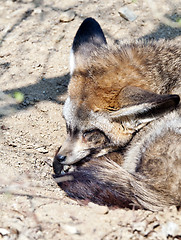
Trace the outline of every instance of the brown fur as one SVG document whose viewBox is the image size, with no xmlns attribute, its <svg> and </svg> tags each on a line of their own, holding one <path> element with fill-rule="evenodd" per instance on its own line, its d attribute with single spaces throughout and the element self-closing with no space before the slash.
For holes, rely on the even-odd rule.
<svg viewBox="0 0 181 240">
<path fill-rule="evenodd" d="M 124 46 L 119 49 L 113 50 L 106 48 L 96 50 L 96 55 L 94 52 L 87 62 L 85 62 L 83 66 L 77 66 L 75 71 L 72 76 L 69 86 L 69 96 L 79 105 L 83 104 L 87 109 L 95 111 L 110 110 L 116 110 L 128 105 L 132 104 L 132 99 L 126 98 L 125 88 L 129 86 L 133 86 L 160 94 L 175 93 L 175 89 L 179 89 L 180 85 L 181 53 L 180 47 L 174 45 L 165 41 L 160 41 L 162 42 L 148 44 L 140 42 Z"/>
</svg>

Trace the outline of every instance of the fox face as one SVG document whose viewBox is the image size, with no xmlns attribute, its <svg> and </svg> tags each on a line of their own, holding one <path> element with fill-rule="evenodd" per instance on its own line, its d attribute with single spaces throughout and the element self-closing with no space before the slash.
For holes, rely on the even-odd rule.
<svg viewBox="0 0 181 240">
<path fill-rule="evenodd" d="M 63 115 L 66 121 L 67 131 L 67 138 L 61 148 L 59 152 L 60 155 L 66 156 L 65 161 L 62 163 L 68 164 L 72 164 L 88 156 L 100 156 L 118 149 L 120 145 L 123 145 L 131 139 L 133 131 L 125 130 L 121 124 L 115 122 L 111 124 L 111 120 L 105 112 L 101 113 L 97 112 L 89 111 L 85 108 L 79 108 L 68 98 L 64 106 Z M 118 132 L 122 133 L 121 137 L 117 134 Z M 116 138 L 111 140 L 111 135 L 113 139 L 115 134 Z"/>
<path fill-rule="evenodd" d="M 107 41 L 99 24 L 93 18 L 87 18 L 81 25 L 77 32 L 72 45 L 70 61 L 70 66 L 71 78 L 68 89 L 68 97 L 64 105 L 63 112 L 63 116 L 66 122 L 67 130 L 67 138 L 60 149 L 56 157 L 55 161 L 61 161 L 61 164 L 73 164 L 89 156 L 97 157 L 116 150 L 124 148 L 132 139 L 135 134 L 148 123 L 172 110 L 176 108 L 180 100 L 179 95 L 171 94 L 180 86 L 181 51 L 172 45 L 160 43 L 156 45 L 153 43 L 148 44 L 144 43 L 130 44 L 124 45 L 117 49 L 110 49 L 107 45 Z M 173 68 L 176 64 L 177 63 L 178 68 Z"/>
</svg>

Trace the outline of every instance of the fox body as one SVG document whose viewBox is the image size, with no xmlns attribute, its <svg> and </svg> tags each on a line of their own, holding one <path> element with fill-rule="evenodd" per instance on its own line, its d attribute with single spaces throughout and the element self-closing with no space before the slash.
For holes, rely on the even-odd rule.
<svg viewBox="0 0 181 240">
<path fill-rule="evenodd" d="M 181 198 L 180 184 L 181 180 L 181 108 L 179 104 L 181 91 L 181 47 L 165 41 L 157 42 L 141 42 L 125 44 L 118 48 L 108 48 L 104 34 L 98 23 L 93 18 L 87 18 L 81 25 L 75 36 L 71 52 L 71 78 L 68 89 L 68 97 L 64 105 L 63 114 L 66 122 L 68 137 L 56 155 L 54 161 L 54 169 L 56 176 L 60 176 L 64 165 L 76 165 L 75 171 L 65 174 L 74 176 L 73 181 L 65 181 L 59 185 L 73 197 L 91 200 L 103 204 L 124 206 L 133 202 L 138 206 L 154 210 L 169 204 L 179 205 Z"/>
</svg>

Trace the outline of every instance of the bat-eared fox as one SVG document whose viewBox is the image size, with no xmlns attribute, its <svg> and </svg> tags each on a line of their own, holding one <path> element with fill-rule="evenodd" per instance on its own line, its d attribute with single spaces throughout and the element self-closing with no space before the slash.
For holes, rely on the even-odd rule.
<svg viewBox="0 0 181 240">
<path fill-rule="evenodd" d="M 181 85 L 181 46 L 169 41 L 139 41 L 131 43 L 123 43 L 119 46 L 109 47 L 100 25 L 92 18 L 87 18 L 83 22 L 76 33 L 71 50 L 70 61 L 70 69 L 71 77 L 68 89 L 68 97 L 64 104 L 63 113 L 67 129 L 67 139 L 56 153 L 53 164 L 56 179 L 59 185 L 70 197 L 94 202 L 102 205 L 148 209 L 154 211 L 161 209 L 166 206 L 172 205 L 181 206 L 181 107 L 180 103 Z"/>
</svg>

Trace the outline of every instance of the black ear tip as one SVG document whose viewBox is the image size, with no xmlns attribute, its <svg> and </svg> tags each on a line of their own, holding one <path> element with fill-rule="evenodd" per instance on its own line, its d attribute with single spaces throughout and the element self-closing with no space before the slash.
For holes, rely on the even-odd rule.
<svg viewBox="0 0 181 240">
<path fill-rule="evenodd" d="M 94 18 L 90 17 L 89 17 L 85 19 L 82 23 L 79 28 L 79 29 L 83 28 L 81 29 L 85 28 L 87 29 L 91 28 L 89 29 L 96 28 L 101 28 L 99 24 Z"/>
<path fill-rule="evenodd" d="M 91 24 L 95 23 L 98 24 L 98 23 L 94 18 L 90 17 L 86 18 L 82 23 L 83 24 Z"/>
<path fill-rule="evenodd" d="M 180 96 L 175 94 L 173 96 L 172 94 L 172 99 L 175 103 L 175 105 L 178 105 L 180 101 Z"/>
<path fill-rule="evenodd" d="M 93 18 L 89 17 L 90 18 L 87 18 L 83 21 L 78 30 L 76 35 L 83 35 L 85 36 L 88 35 L 86 36 L 91 35 L 96 35 L 101 33 L 103 34 L 102 30 L 98 22 Z"/>
<path fill-rule="evenodd" d="M 102 45 L 103 44 L 107 44 L 107 42 L 103 32 L 100 25 L 99 24 L 94 18 L 89 17 L 84 20 L 80 26 L 75 36 L 72 48 L 75 53 L 81 45 L 82 46 L 85 43 L 90 43 L 95 46 L 97 47 Z"/>
</svg>

